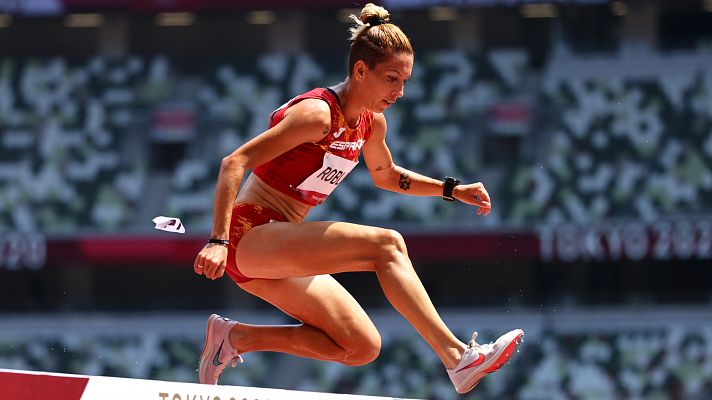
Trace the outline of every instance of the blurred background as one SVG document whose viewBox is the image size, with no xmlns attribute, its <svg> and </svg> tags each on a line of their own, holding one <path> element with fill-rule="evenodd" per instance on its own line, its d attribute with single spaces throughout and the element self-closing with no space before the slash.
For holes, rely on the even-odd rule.
<svg viewBox="0 0 712 400">
<path fill-rule="evenodd" d="M 398 165 L 438 178 L 448 175 L 485 183 L 494 201 L 491 215 L 478 218 L 473 208 L 432 198 L 414 198 L 376 190 L 362 164 L 309 219 L 334 219 L 395 228 L 405 235 L 415 267 L 447 323 L 466 342 L 474 328 L 486 342 L 517 326 L 526 330 L 525 342 L 512 362 L 465 396 L 456 395 L 439 361 L 409 325 L 391 309 L 372 273 L 337 275 L 373 317 L 384 338 L 380 359 L 360 368 L 273 354 L 247 354 L 244 365 L 226 371 L 220 382 L 227 384 L 434 399 L 712 399 L 712 0 L 571 0 L 552 3 L 506 0 L 383 0 L 393 19 L 410 36 L 416 53 L 413 75 L 400 102 L 386 112 L 389 123 L 388 144 Z M 207 318 L 213 311 L 249 323 L 294 323 L 259 299 L 246 295 L 227 278 L 213 282 L 193 274 L 192 262 L 211 229 L 213 191 L 220 159 L 265 128 L 268 114 L 288 99 L 311 88 L 336 84 L 346 77 L 348 14 L 357 13 L 365 2 L 350 0 L 0 0 L 0 368 L 5 368 L 197 382 L 196 370 Z M 152 219 L 158 215 L 181 217 L 188 231 L 181 235 L 154 230 Z"/>
</svg>

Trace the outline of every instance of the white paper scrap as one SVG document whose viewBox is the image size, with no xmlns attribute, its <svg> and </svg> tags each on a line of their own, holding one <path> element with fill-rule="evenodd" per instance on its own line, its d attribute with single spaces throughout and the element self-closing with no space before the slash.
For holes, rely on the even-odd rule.
<svg viewBox="0 0 712 400">
<path fill-rule="evenodd" d="M 185 228 L 180 219 L 172 217 L 159 216 L 151 220 L 156 224 L 155 229 L 163 230 L 165 231 L 177 233 L 185 233 Z"/>
</svg>

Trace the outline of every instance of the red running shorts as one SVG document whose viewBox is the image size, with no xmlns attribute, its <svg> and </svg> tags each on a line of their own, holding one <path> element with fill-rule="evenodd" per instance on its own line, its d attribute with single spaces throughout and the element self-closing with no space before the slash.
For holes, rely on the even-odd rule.
<svg viewBox="0 0 712 400">
<path fill-rule="evenodd" d="M 243 203 L 239 203 L 233 206 L 230 228 L 226 273 L 237 283 L 242 283 L 250 281 L 254 279 L 246 276 L 240 272 L 236 264 L 236 249 L 241 239 L 251 228 L 269 223 L 273 221 L 285 222 L 285 218 L 275 211 L 271 209 L 256 205 Z"/>
</svg>

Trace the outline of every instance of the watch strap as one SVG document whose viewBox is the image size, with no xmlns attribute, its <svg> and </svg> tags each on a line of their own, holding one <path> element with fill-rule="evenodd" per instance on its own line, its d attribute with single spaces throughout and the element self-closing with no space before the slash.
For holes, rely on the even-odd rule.
<svg viewBox="0 0 712 400">
<path fill-rule="evenodd" d="M 442 196 L 443 200 L 451 202 L 455 200 L 453 196 L 453 191 L 455 187 L 461 183 L 460 180 L 456 179 L 452 177 L 446 176 L 443 181 L 443 192 Z"/>
</svg>

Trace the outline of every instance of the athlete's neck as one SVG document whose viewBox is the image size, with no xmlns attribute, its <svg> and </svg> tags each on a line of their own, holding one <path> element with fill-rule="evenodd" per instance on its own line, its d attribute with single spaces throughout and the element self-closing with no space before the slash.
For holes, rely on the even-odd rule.
<svg viewBox="0 0 712 400">
<path fill-rule="evenodd" d="M 354 128 L 358 125 L 361 114 L 366 111 L 366 107 L 358 103 L 358 97 L 348 77 L 345 81 L 338 84 L 332 88 L 336 93 L 339 99 L 342 113 L 349 127 Z"/>
</svg>

